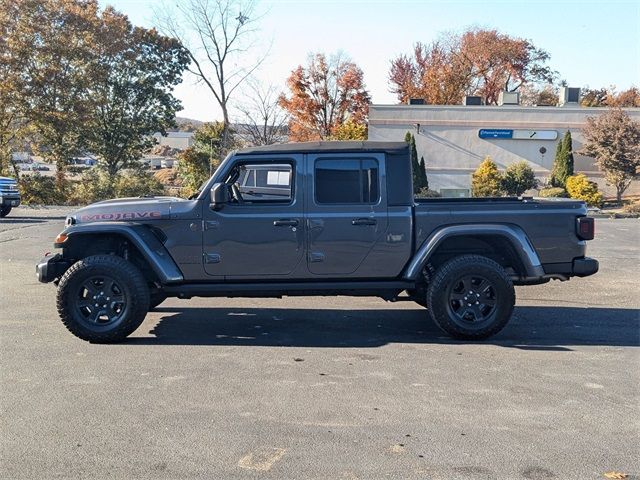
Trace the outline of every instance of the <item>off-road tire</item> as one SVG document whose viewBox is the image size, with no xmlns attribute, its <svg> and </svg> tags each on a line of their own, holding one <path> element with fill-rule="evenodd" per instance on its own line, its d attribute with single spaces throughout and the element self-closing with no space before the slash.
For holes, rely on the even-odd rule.
<svg viewBox="0 0 640 480">
<path fill-rule="evenodd" d="M 12 208 L 11 206 L 4 206 L 0 207 L 0 218 L 4 218 L 5 217 L 11 212 Z"/>
<path fill-rule="evenodd" d="M 79 338 L 94 343 L 109 343 L 120 342 L 138 328 L 143 321 L 149 309 L 150 296 L 147 282 L 141 273 L 134 265 L 120 257 L 112 255 L 95 255 L 80 260 L 71 266 L 62 277 L 58 285 L 57 300 L 57 307 L 61 320 L 69 331 Z M 123 305 L 120 312 L 112 324 L 101 325 L 97 323 L 93 324 L 83 316 L 83 312 L 79 305 L 82 300 L 80 292 L 88 282 L 92 282 L 94 278 L 102 278 L 111 279 L 117 288 L 116 293 L 123 297 Z"/>
<path fill-rule="evenodd" d="M 167 299 L 167 295 L 164 293 L 160 291 L 152 291 L 150 294 L 149 312 L 153 310 L 157 307 L 163 302 Z"/>
<path fill-rule="evenodd" d="M 487 257 L 476 255 L 464 255 L 452 259 L 443 264 L 436 272 L 429 285 L 427 292 L 427 308 L 436 325 L 454 338 L 468 340 L 482 340 L 494 335 L 503 329 L 511 317 L 515 303 L 515 293 L 512 281 L 500 265 Z M 468 292 L 473 292 L 473 302 L 467 295 L 471 296 Z M 485 280 L 490 285 L 482 289 Z M 464 285 L 471 286 L 465 289 L 460 290 Z"/>
</svg>

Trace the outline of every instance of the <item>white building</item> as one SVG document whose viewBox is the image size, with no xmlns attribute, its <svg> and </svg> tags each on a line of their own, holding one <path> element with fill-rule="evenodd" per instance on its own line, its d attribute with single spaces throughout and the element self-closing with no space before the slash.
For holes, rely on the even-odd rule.
<svg viewBox="0 0 640 480">
<path fill-rule="evenodd" d="M 194 144 L 194 132 L 166 132 L 168 133 L 164 136 L 159 133 L 154 134 L 153 136 L 157 141 L 159 145 L 164 145 L 181 150 L 185 150 L 186 149 Z"/>
<path fill-rule="evenodd" d="M 488 154 L 502 170 L 512 163 L 523 160 L 528 161 L 539 179 L 549 179 L 557 145 L 567 130 L 571 131 L 573 142 L 575 171 L 584 173 L 598 184 L 607 196 L 615 196 L 615 189 L 606 186 L 602 174 L 597 169 L 592 158 L 575 154 L 583 145 L 581 130 L 588 116 L 596 116 L 606 109 L 581 107 L 576 103 L 568 103 L 560 107 L 524 107 L 517 105 L 485 106 L 397 105 L 371 105 L 369 111 L 368 140 L 393 141 L 402 141 L 407 131 L 414 133 L 419 158 L 424 155 L 430 188 L 439 191 L 446 196 L 467 196 L 470 192 L 471 175 Z M 640 120 L 640 108 L 624 109 L 634 120 Z M 640 193 L 639 181 L 634 183 L 626 193 Z"/>
</svg>

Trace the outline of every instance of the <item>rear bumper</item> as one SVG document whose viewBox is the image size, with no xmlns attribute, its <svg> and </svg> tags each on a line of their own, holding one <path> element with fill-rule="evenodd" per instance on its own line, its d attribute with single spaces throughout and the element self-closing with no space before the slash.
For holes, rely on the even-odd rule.
<svg viewBox="0 0 640 480">
<path fill-rule="evenodd" d="M 572 270 L 573 276 L 584 277 L 589 276 L 594 274 L 598 272 L 599 268 L 599 262 L 593 258 L 587 257 L 582 258 L 578 258 L 573 260 Z"/>
<path fill-rule="evenodd" d="M 62 276 L 70 265 L 68 261 L 64 260 L 61 254 L 45 256 L 36 266 L 36 272 L 39 283 L 49 283 Z"/>
</svg>

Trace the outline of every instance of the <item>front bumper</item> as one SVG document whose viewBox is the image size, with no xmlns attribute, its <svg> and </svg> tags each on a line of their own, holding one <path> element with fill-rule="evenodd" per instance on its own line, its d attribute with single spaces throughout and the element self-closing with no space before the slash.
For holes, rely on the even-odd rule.
<svg viewBox="0 0 640 480">
<path fill-rule="evenodd" d="M 599 262 L 595 259 L 588 257 L 578 258 L 573 260 L 572 271 L 574 275 L 580 277 L 584 277 L 592 275 L 598 272 L 599 268 Z"/>
<path fill-rule="evenodd" d="M 20 205 L 21 201 L 21 199 L 19 195 L 11 195 L 3 194 L 5 195 L 0 195 L 0 206 L 5 206 L 16 207 Z"/>
<path fill-rule="evenodd" d="M 64 259 L 61 254 L 56 254 L 54 255 L 48 255 L 41 259 L 39 263 L 36 266 L 36 272 L 39 283 L 49 283 L 62 276 L 69 267 L 71 263 Z"/>
</svg>

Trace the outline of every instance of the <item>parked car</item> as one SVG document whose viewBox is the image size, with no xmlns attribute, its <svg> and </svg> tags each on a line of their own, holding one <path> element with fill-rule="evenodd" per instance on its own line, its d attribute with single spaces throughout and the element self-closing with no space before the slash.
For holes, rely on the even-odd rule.
<svg viewBox="0 0 640 480">
<path fill-rule="evenodd" d="M 30 169 L 33 171 L 50 171 L 50 167 L 46 165 L 38 163 L 32 163 Z"/>
<path fill-rule="evenodd" d="M 174 167 L 175 159 L 171 158 L 163 158 L 161 161 L 161 168 L 172 168 Z"/>
<path fill-rule="evenodd" d="M 231 153 L 192 200 L 167 197 L 122 199 L 100 202 L 81 209 L 66 218 L 66 227 L 53 242 L 59 253 L 44 257 L 36 267 L 40 282 L 56 282 L 58 311 L 63 323 L 74 335 L 92 342 L 120 342 L 140 325 L 148 311 L 168 297 L 271 297 L 310 295 L 378 296 L 388 301 L 412 300 L 428 308 L 429 315 L 442 330 L 457 338 L 477 340 L 496 334 L 509 322 L 515 303 L 514 285 L 531 285 L 595 274 L 599 263 L 586 255 L 586 241 L 594 237 L 594 222 L 582 201 L 553 201 L 524 198 L 448 198 L 414 199 L 409 149 L 406 143 L 360 142 L 315 142 L 248 148 Z"/>
<path fill-rule="evenodd" d="M 0 177 L 0 218 L 4 218 L 11 212 L 12 208 L 19 206 L 21 201 L 18 185 L 15 179 L 7 177 Z"/>
</svg>

